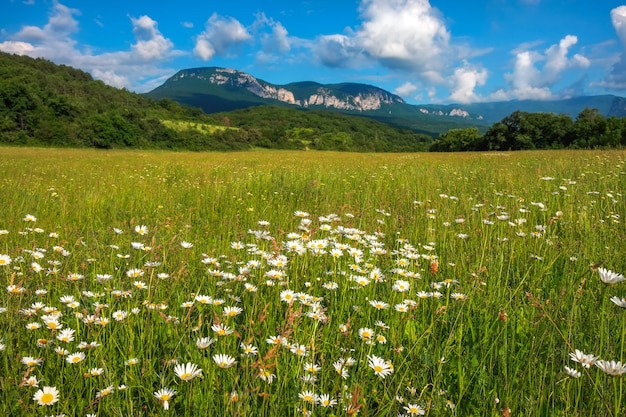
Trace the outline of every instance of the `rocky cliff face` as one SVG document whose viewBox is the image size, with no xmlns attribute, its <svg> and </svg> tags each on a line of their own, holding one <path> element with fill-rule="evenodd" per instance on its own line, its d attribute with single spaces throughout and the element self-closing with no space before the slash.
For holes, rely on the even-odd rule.
<svg viewBox="0 0 626 417">
<path fill-rule="evenodd" d="M 271 99 L 302 107 L 317 106 L 342 110 L 358 111 L 379 110 L 383 104 L 404 103 L 401 98 L 377 88 L 364 86 L 363 90 L 355 94 L 350 94 L 334 90 L 320 84 L 314 93 L 303 96 L 297 92 L 295 93 L 287 88 L 270 84 L 258 79 L 251 75 L 234 69 L 217 68 L 210 72 L 190 70 L 179 74 L 176 78 L 181 79 L 189 76 L 213 84 L 244 89 L 264 99 Z"/>
</svg>

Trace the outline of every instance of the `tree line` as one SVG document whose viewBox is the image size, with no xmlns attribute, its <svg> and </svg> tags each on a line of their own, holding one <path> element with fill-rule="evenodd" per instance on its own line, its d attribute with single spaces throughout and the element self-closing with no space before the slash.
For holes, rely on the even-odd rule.
<svg viewBox="0 0 626 417">
<path fill-rule="evenodd" d="M 577 117 L 573 119 L 569 115 L 548 113 L 532 113 L 516 111 L 490 127 L 484 134 L 480 134 L 477 128 L 453 129 L 440 135 L 430 146 L 429 150 L 439 152 L 462 151 L 500 151 L 533 149 L 588 148 L 613 148 L 626 146 L 626 118 L 610 117 L 605 117 L 595 109 L 586 108 L 579 113 Z"/>
</svg>

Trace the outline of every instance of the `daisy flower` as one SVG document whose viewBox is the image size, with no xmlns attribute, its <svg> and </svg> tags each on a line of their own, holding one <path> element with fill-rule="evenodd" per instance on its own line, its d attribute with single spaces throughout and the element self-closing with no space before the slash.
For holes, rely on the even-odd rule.
<svg viewBox="0 0 626 417">
<path fill-rule="evenodd" d="M 375 374 L 381 378 L 384 378 L 389 375 L 393 373 L 393 367 L 390 361 L 387 361 L 382 358 L 378 357 L 374 355 L 370 355 L 368 358 L 368 364 L 371 369 L 373 369 Z"/>
<path fill-rule="evenodd" d="M 251 344 L 247 344 L 241 343 L 240 346 L 242 350 L 242 355 L 249 356 L 256 356 L 258 353 L 258 348 L 255 346 Z"/>
<path fill-rule="evenodd" d="M 626 308 L 626 298 L 620 298 L 616 296 L 614 296 L 610 298 L 611 301 L 618 306 L 624 308 Z"/>
<path fill-rule="evenodd" d="M 35 401 L 41 406 L 48 406 L 53 404 L 57 402 L 59 398 L 59 393 L 56 387 L 45 386 L 34 394 L 33 399 Z"/>
<path fill-rule="evenodd" d="M 328 394 L 322 394 L 318 396 L 317 395 L 316 401 L 319 405 L 325 408 L 332 407 L 336 405 L 337 404 L 337 400 L 336 400 Z"/>
<path fill-rule="evenodd" d="M 233 329 L 232 329 L 228 326 L 221 324 L 215 324 L 211 326 L 211 329 L 219 336 L 225 336 L 233 333 Z"/>
<path fill-rule="evenodd" d="M 403 407 L 406 412 L 410 415 L 414 416 L 419 415 L 424 415 L 425 413 L 425 409 L 424 409 L 420 406 L 416 404 L 407 404 L 409 405 Z"/>
<path fill-rule="evenodd" d="M 161 389 L 155 392 L 154 393 L 155 398 L 162 402 L 162 403 L 164 410 L 168 410 L 169 408 L 169 402 L 176 393 L 176 391 L 170 388 L 161 388 Z"/>
<path fill-rule="evenodd" d="M 569 376 L 573 378 L 578 378 L 582 375 L 581 372 L 575 369 L 571 368 L 567 366 L 563 366 L 565 371 L 568 375 Z"/>
<path fill-rule="evenodd" d="M 196 346 L 200 349 L 202 350 L 207 348 L 216 341 L 214 338 L 207 337 L 203 337 L 196 340 Z"/>
<path fill-rule="evenodd" d="M 67 343 L 68 343 L 74 340 L 74 338 L 75 330 L 71 329 L 67 328 L 69 329 L 64 329 L 56 335 L 57 340 Z"/>
<path fill-rule="evenodd" d="M 174 371 L 179 378 L 184 381 L 189 381 L 196 377 L 202 377 L 202 369 L 196 365 L 189 362 L 185 364 L 179 364 L 175 366 Z"/>
<path fill-rule="evenodd" d="M 299 393 L 298 397 L 304 401 L 313 404 L 316 402 L 316 395 L 311 391 L 306 390 L 308 391 L 303 391 Z"/>
<path fill-rule="evenodd" d="M 39 365 L 43 362 L 43 359 L 31 357 L 30 356 L 26 356 L 21 359 L 21 362 L 25 365 L 29 367 L 31 367 Z"/>
<path fill-rule="evenodd" d="M 212 357 L 216 364 L 221 368 L 228 368 L 233 366 L 236 362 L 235 358 L 229 355 L 225 354 L 217 354 Z"/>
<path fill-rule="evenodd" d="M 624 275 L 608 270 L 604 268 L 598 268 L 599 278 L 600 276 L 601 281 L 607 284 L 613 284 L 626 280 L 626 276 L 625 278 Z"/>
<path fill-rule="evenodd" d="M 137 234 L 142 235 L 142 236 L 147 234 L 148 232 L 148 227 L 144 225 L 139 225 L 134 227 L 134 229 Z"/>
<path fill-rule="evenodd" d="M 621 362 L 598 360 L 594 364 L 605 373 L 609 375 L 618 376 L 626 373 L 626 364 L 622 364 Z"/>
<path fill-rule="evenodd" d="M 65 360 L 69 363 L 78 363 L 84 360 L 86 356 L 85 355 L 85 354 L 81 352 L 77 352 L 67 356 Z"/>
<path fill-rule="evenodd" d="M 223 316 L 228 317 L 233 317 L 243 312 L 243 309 L 239 307 L 235 306 L 231 306 L 227 307 L 224 307 L 223 312 Z"/>
<path fill-rule="evenodd" d="M 5 266 L 9 265 L 12 261 L 12 260 L 10 256 L 5 254 L 0 254 L 0 266 Z"/>
<path fill-rule="evenodd" d="M 575 352 L 571 352 L 570 355 L 571 360 L 580 363 L 583 367 L 588 368 L 595 363 L 598 358 L 598 357 L 594 356 L 591 354 L 586 354 L 581 351 L 577 349 L 576 348 Z"/>
</svg>

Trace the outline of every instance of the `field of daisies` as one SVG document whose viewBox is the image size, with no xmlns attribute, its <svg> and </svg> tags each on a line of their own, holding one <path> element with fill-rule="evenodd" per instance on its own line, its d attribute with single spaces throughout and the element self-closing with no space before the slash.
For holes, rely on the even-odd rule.
<svg viewBox="0 0 626 417">
<path fill-rule="evenodd" d="M 623 220 L 626 210 L 626 151 L 577 151 L 470 154 L 404 154 L 390 155 L 294 152 L 260 152 L 218 154 L 2 148 L 0 162 L 0 413 L 11 416 L 288 416 L 445 416 L 488 415 L 618 416 L 626 414 L 626 281 L 626 229 Z"/>
</svg>

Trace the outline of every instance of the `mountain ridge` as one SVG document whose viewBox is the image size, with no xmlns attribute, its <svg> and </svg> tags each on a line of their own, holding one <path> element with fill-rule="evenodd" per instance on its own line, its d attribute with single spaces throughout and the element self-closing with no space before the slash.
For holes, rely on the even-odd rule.
<svg viewBox="0 0 626 417">
<path fill-rule="evenodd" d="M 144 95 L 154 99 L 167 98 L 189 105 L 202 108 L 207 114 L 246 108 L 262 104 L 282 105 L 305 109 L 322 109 L 369 117 L 405 128 L 421 129 L 421 123 L 430 122 L 434 133 L 442 132 L 451 128 L 474 126 L 485 127 L 502 119 L 515 111 L 536 112 L 547 112 L 575 117 L 586 108 L 597 108 L 603 116 L 626 117 L 626 98 L 612 95 L 580 96 L 557 100 L 517 100 L 494 102 L 439 104 L 409 104 L 399 96 L 374 85 L 348 82 L 344 83 L 324 84 L 312 81 L 302 81 L 285 84 L 274 84 L 237 69 L 217 67 L 199 67 L 180 70 L 160 86 Z"/>
</svg>

